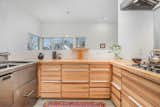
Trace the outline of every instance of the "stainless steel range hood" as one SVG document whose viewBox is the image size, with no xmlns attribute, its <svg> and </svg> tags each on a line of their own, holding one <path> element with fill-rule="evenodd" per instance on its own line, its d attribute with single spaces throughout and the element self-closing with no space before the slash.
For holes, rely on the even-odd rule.
<svg viewBox="0 0 160 107">
<path fill-rule="evenodd" d="M 160 7 L 160 0 L 124 0 L 121 4 L 120 8 L 121 6 L 121 10 L 154 10 Z"/>
</svg>

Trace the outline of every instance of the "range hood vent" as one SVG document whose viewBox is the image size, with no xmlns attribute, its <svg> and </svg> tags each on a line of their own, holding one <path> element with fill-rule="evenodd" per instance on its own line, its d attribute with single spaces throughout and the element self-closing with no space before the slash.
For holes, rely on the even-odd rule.
<svg viewBox="0 0 160 107">
<path fill-rule="evenodd" d="M 152 10 L 156 9 L 160 7 L 160 0 L 124 0 L 121 4 L 121 10 Z"/>
</svg>

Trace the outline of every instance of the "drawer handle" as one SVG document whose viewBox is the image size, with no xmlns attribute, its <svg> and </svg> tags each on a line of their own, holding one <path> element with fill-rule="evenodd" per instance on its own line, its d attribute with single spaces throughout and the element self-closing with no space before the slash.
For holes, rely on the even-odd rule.
<svg viewBox="0 0 160 107">
<path fill-rule="evenodd" d="M 80 70 L 76 69 L 64 69 L 61 71 L 68 72 L 88 72 L 88 69 L 78 69 Z"/>
<path fill-rule="evenodd" d="M 90 81 L 63 81 L 61 81 L 65 83 L 66 82 L 66 83 L 70 82 L 75 83 L 86 83 Z"/>
<path fill-rule="evenodd" d="M 142 105 L 138 103 L 135 99 L 130 96 L 128 96 L 128 97 L 131 101 L 137 105 L 137 107 L 142 107 Z"/>
<path fill-rule="evenodd" d="M 41 81 L 44 83 L 57 83 L 62 81 Z"/>
<path fill-rule="evenodd" d="M 28 93 L 23 96 L 25 97 L 29 97 L 36 91 L 33 90 Z"/>
<path fill-rule="evenodd" d="M 90 82 L 97 83 L 97 82 L 100 83 L 106 83 L 107 82 L 107 83 L 111 81 L 90 81 Z"/>
<path fill-rule="evenodd" d="M 113 87 L 114 86 L 119 90 L 121 90 L 121 86 L 120 88 L 116 83 L 112 82 Z"/>
<path fill-rule="evenodd" d="M 109 69 L 91 69 L 91 71 L 100 71 L 98 72 L 103 71 L 104 71 L 108 72 L 112 70 Z"/>
</svg>

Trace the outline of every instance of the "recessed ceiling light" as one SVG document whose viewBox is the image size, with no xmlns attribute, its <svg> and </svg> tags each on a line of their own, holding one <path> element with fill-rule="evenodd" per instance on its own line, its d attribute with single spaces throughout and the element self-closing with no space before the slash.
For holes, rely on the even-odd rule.
<svg viewBox="0 0 160 107">
<path fill-rule="evenodd" d="M 66 9 L 66 11 L 65 11 L 68 16 L 71 12 L 70 9 Z"/>
</svg>

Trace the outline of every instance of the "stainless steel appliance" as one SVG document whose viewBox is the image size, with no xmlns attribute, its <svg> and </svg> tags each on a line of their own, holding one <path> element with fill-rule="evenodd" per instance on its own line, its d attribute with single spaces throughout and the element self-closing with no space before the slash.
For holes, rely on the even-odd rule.
<svg viewBox="0 0 160 107">
<path fill-rule="evenodd" d="M 0 107 L 33 107 L 33 106 L 37 100 L 37 68 L 36 63 L 32 62 L 14 61 L 1 61 L 0 64 Z"/>
<path fill-rule="evenodd" d="M 10 74 L 1 75 L 0 78 L 0 107 L 11 107 L 12 104 L 13 106 L 13 86 L 12 73 L 8 73 Z"/>
<path fill-rule="evenodd" d="M 124 0 L 121 4 L 120 8 L 121 6 L 121 10 L 154 10 L 160 7 L 160 0 Z"/>
</svg>

